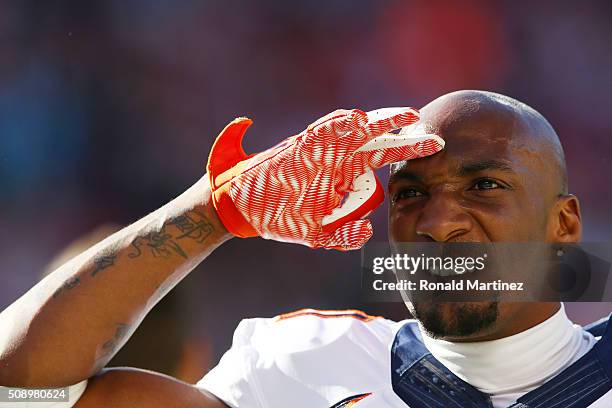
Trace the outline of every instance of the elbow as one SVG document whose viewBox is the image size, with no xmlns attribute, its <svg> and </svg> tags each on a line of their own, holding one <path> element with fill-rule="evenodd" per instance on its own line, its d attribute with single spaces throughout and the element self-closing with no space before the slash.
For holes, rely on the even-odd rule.
<svg viewBox="0 0 612 408">
<path fill-rule="evenodd" d="M 82 361 L 75 361 L 63 363 L 51 361 L 43 358 L 44 361 L 36 361 L 32 358 L 20 353 L 14 353 L 11 355 L 2 355 L 0 358 L 0 386 L 23 388 L 56 388 L 68 386 L 78 383 L 91 377 L 96 374 L 99 370 L 91 365 Z"/>
</svg>

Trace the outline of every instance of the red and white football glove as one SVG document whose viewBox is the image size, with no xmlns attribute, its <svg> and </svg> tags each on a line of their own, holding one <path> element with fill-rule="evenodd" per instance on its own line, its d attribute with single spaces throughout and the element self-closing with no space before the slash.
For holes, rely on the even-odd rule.
<svg viewBox="0 0 612 408">
<path fill-rule="evenodd" d="M 372 236 L 372 225 L 364 218 L 384 200 L 384 191 L 373 170 L 393 162 L 426 156 L 437 152 L 443 148 L 445 142 L 438 136 L 424 133 L 419 125 L 415 124 L 419 118 L 418 112 L 410 108 L 387 108 L 367 113 L 360 110 L 338 110 L 318 120 L 302 132 L 261 153 L 247 156 L 241 145 L 244 134 L 253 121 L 247 118 L 236 118 L 220 133 L 211 150 L 207 167 L 215 208 L 221 221 L 229 232 L 239 237 L 261 236 L 266 239 L 304 244 L 309 247 L 348 250 L 360 248 Z M 399 128 L 400 133 L 388 133 Z"/>
</svg>

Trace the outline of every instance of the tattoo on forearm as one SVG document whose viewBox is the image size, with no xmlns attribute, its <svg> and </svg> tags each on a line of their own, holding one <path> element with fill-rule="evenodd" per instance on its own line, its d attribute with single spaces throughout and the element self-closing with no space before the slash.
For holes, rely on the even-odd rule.
<svg viewBox="0 0 612 408">
<path fill-rule="evenodd" d="M 104 343 L 102 347 L 103 351 L 103 355 L 107 355 L 115 351 L 120 343 L 121 343 L 129 331 L 131 325 L 123 323 L 118 323 L 114 336 L 109 340 Z"/>
<path fill-rule="evenodd" d="M 104 255 L 94 258 L 93 262 L 94 264 L 94 268 L 91 273 L 92 277 L 96 275 L 103 270 L 113 265 L 117 259 L 117 255 L 113 253 L 113 254 Z"/>
<path fill-rule="evenodd" d="M 73 288 L 80 284 L 80 278 L 76 277 L 72 277 L 65 281 L 63 285 L 54 292 L 53 297 L 54 298 L 55 298 L 62 292 Z"/>
<path fill-rule="evenodd" d="M 137 237 L 131 244 L 132 250 L 127 256 L 132 259 L 137 258 L 142 255 L 143 251 L 148 251 L 155 257 L 167 258 L 175 254 L 177 254 L 186 259 L 189 257 L 178 241 L 185 239 L 191 239 L 198 243 L 203 243 L 205 240 L 213 231 L 212 225 L 204 215 L 197 211 L 190 211 L 185 214 L 172 219 L 158 231 L 149 233 L 145 235 Z M 179 231 L 181 235 L 173 236 L 167 229 L 167 225 L 174 225 Z"/>
<path fill-rule="evenodd" d="M 208 236 L 213 232 L 213 227 L 206 217 L 198 211 L 192 210 L 183 215 L 182 215 L 170 220 L 169 224 L 175 225 L 182 234 L 176 237 L 176 239 L 181 239 L 188 238 L 192 239 L 198 243 L 203 243 Z"/>
<path fill-rule="evenodd" d="M 173 254 L 177 254 L 187 259 L 187 255 L 178 243 L 174 241 L 173 237 L 167 232 L 165 226 L 158 232 L 152 232 L 140 237 L 137 237 L 131 244 L 133 251 L 127 255 L 131 259 L 139 257 L 142 253 L 143 249 L 149 250 L 154 257 L 159 257 L 168 258 Z"/>
</svg>

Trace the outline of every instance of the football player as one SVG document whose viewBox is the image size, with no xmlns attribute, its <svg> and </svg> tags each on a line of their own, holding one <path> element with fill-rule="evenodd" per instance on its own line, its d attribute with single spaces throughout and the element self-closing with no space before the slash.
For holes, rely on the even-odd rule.
<svg viewBox="0 0 612 408">
<path fill-rule="evenodd" d="M 359 249 L 371 236 L 372 228 L 365 216 L 381 202 L 383 192 L 373 171 L 391 162 L 389 228 L 393 242 L 579 242 L 582 231 L 578 199 L 569 193 L 563 151 L 554 129 L 536 110 L 507 96 L 482 91 L 461 91 L 441 96 L 418 112 L 404 107 L 367 113 L 358 110 L 336 111 L 309 126 L 305 131 L 262 153 L 247 156 L 239 144 L 251 121 L 242 117 L 230 123 L 217 139 L 209 158 L 207 176 L 167 205 L 89 249 L 52 273 L 0 314 L 0 384 L 11 387 L 71 387 L 71 401 L 61 406 L 90 407 L 345 407 L 543 407 L 612 407 L 612 335 L 605 319 L 583 328 L 570 322 L 559 302 L 486 302 L 452 303 L 425 301 L 407 303 L 415 319 L 395 322 L 356 311 L 303 310 L 269 319 L 245 319 L 236 330 L 232 345 L 218 365 L 194 386 L 155 373 L 134 369 L 103 369 L 157 301 L 218 246 L 230 238 L 256 236 L 318 248 Z"/>
</svg>

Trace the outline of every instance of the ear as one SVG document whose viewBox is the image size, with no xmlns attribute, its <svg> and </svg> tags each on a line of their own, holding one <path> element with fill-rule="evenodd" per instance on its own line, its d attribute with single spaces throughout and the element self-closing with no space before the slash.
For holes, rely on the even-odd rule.
<svg viewBox="0 0 612 408">
<path fill-rule="evenodd" d="M 549 225 L 549 237 L 552 242 L 561 242 L 565 243 L 580 242 L 582 234 L 582 226 L 579 199 L 570 193 L 559 197 L 553 209 Z"/>
</svg>

